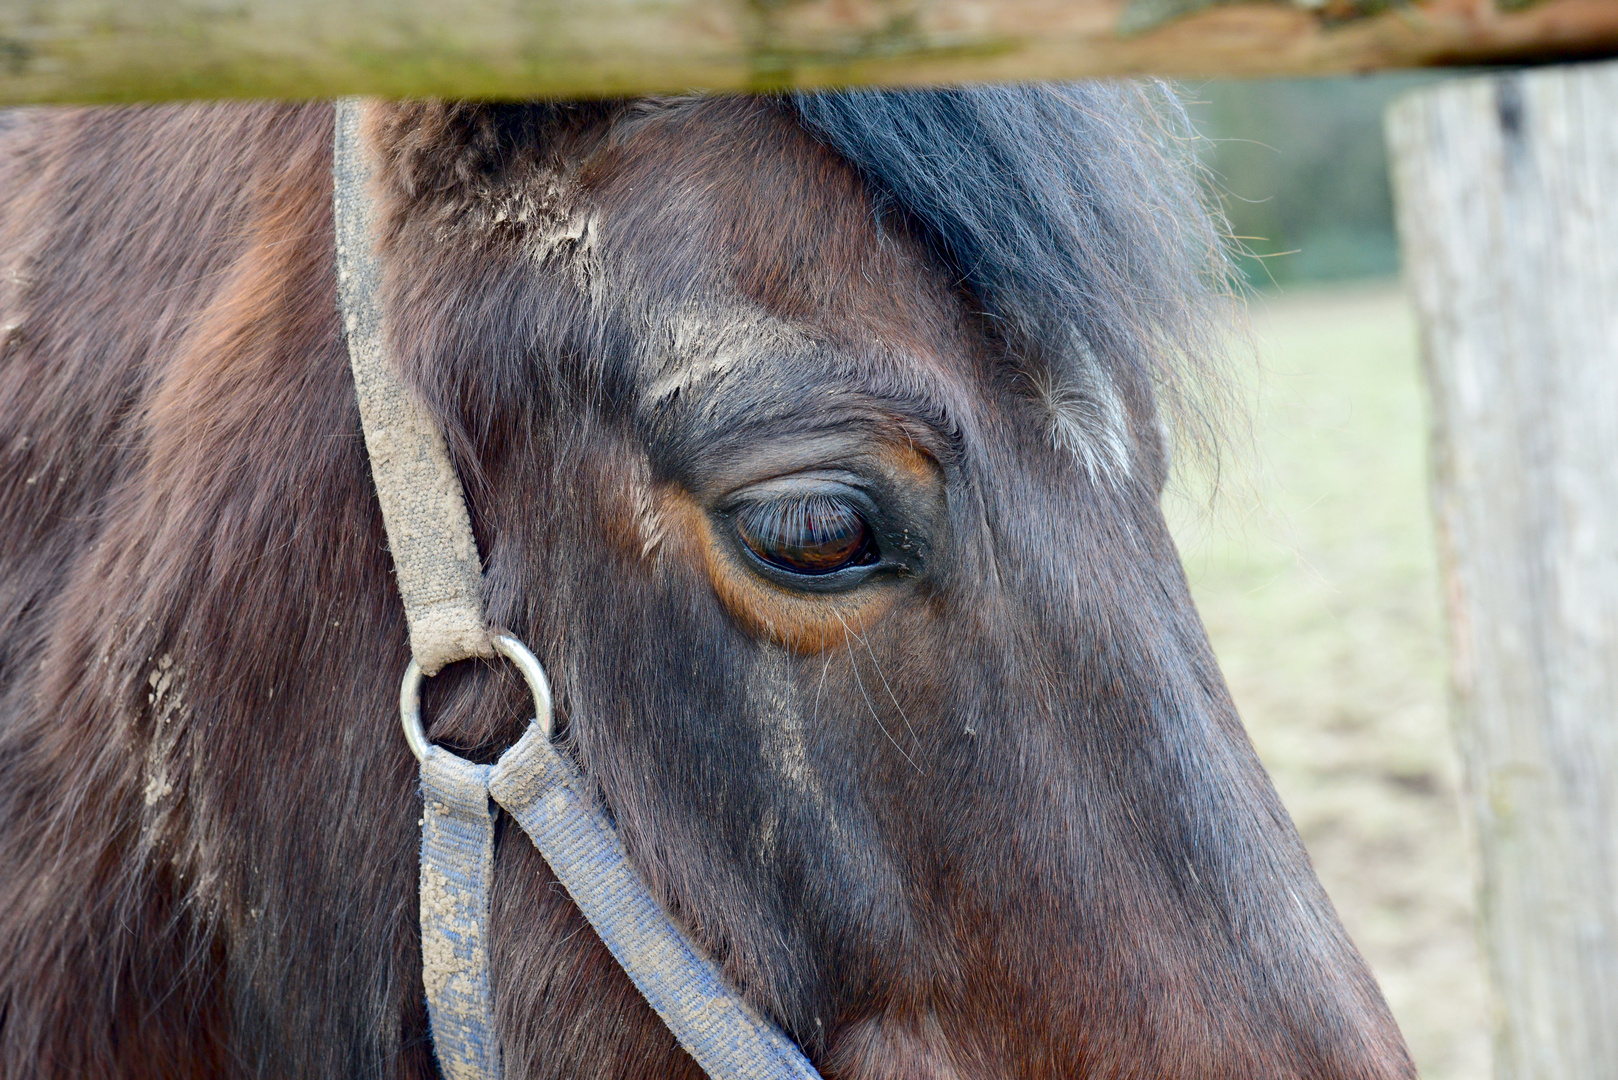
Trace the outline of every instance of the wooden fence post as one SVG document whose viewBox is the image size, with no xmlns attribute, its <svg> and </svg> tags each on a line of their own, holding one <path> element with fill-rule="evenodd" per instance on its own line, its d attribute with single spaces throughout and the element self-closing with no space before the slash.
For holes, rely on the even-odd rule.
<svg viewBox="0 0 1618 1080">
<path fill-rule="evenodd" d="M 1417 307 L 1433 415 L 1434 493 L 1448 606 L 1457 723 L 1481 863 L 1482 932 L 1497 992 L 1496 1075 L 1503 1080 L 1610 1080 L 1618 1075 L 1618 64 L 1490 75 L 1416 92 L 1389 110 L 1388 129 L 1407 278 Z"/>
<path fill-rule="evenodd" d="M 1618 55 L 1618 5 L 1609 0 L 838 0 L 41 0 L 0 0 L 0 104 L 368 95 L 497 98 L 562 97 L 824 86 L 948 84 L 966 81 L 1052 79 L 1155 73 L 1198 76 L 1344 73 L 1412 66 L 1500 63 Z"/>
</svg>

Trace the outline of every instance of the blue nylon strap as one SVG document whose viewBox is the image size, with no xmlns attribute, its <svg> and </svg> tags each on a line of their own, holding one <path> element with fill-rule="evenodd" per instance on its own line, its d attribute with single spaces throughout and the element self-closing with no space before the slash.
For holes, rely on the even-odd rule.
<svg viewBox="0 0 1618 1080">
<path fill-rule="evenodd" d="M 796 1046 L 726 985 L 717 967 L 693 947 L 640 882 L 615 833 L 580 786 L 576 771 L 553 748 L 538 722 L 491 767 L 474 765 L 430 744 L 420 759 L 423 808 L 420 883 L 423 978 L 437 1059 L 446 1080 L 500 1080 L 502 1066 L 493 1010 L 488 945 L 493 856 L 492 795 L 527 831 L 600 938 L 681 1044 L 714 1080 L 820 1080 Z M 413 404 L 388 355 L 377 289 L 382 270 L 371 248 L 370 164 L 362 141 L 358 99 L 337 102 L 334 150 L 334 219 L 338 245 L 339 301 L 348 335 L 364 432 L 405 606 L 415 662 L 405 684 L 455 659 L 486 654 L 491 643 L 482 619 L 480 563 L 454 470 L 432 419 Z M 528 679 L 548 716 L 549 698 L 537 661 L 521 650 L 538 675 Z M 426 741 L 417 712 L 404 714 L 414 749 Z"/>
<path fill-rule="evenodd" d="M 645 888 L 613 830 L 582 786 L 577 770 L 553 748 L 543 729 L 535 722 L 494 766 L 476 766 L 433 746 L 421 763 L 424 798 L 421 911 L 425 976 L 434 1041 L 447 1080 L 498 1080 L 500 1063 L 488 970 L 487 925 L 493 832 L 488 800 L 491 795 L 524 829 L 610 952 L 681 1044 L 713 1080 L 820 1080 L 819 1075 L 792 1041 L 740 999 L 713 962 L 695 948 Z"/>
<path fill-rule="evenodd" d="M 420 762 L 423 808 L 420 871 L 420 922 L 422 934 L 423 975 L 436 1054 L 445 1080 L 497 1080 L 501 1075 L 500 1049 L 494 1022 L 488 952 L 488 922 L 492 879 L 493 821 L 487 784 L 493 767 L 473 764 L 433 745 Z"/>
<path fill-rule="evenodd" d="M 491 793 L 529 835 L 608 949 L 677 1039 L 713 1080 L 819 1080 L 818 1074 L 794 1044 L 771 1023 L 749 1007 L 724 980 L 716 965 L 696 950 L 640 881 L 616 834 L 581 787 L 577 770 L 557 752 L 538 724 L 531 724 L 524 736 L 498 760 L 490 780 Z"/>
</svg>

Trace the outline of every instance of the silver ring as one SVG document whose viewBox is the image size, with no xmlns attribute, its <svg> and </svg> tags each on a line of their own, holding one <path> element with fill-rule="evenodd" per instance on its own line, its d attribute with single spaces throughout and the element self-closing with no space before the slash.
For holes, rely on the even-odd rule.
<svg viewBox="0 0 1618 1080">
<path fill-rule="evenodd" d="M 490 639 L 495 650 L 515 664 L 521 672 L 532 694 L 536 710 L 536 720 L 547 739 L 552 735 L 553 713 L 551 692 L 543 666 L 521 641 L 509 635 L 495 634 Z M 421 718 L 420 709 L 421 687 L 426 676 L 416 661 L 412 658 L 403 677 L 400 695 L 400 713 L 406 741 L 416 758 L 422 760 L 430 746 Z"/>
</svg>

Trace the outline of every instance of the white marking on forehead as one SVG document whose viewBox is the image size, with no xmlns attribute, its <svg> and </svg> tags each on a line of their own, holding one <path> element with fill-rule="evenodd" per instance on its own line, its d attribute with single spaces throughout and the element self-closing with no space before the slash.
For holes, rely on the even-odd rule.
<svg viewBox="0 0 1618 1080">
<path fill-rule="evenodd" d="M 1051 445 L 1074 455 L 1092 479 L 1116 481 L 1130 475 L 1129 432 L 1128 414 L 1111 380 L 1087 340 L 1076 331 L 1071 334 L 1069 362 L 1061 374 L 1043 374 L 1035 380 L 1035 389 L 1049 413 Z"/>
<path fill-rule="evenodd" d="M 641 397 L 641 407 L 655 405 L 703 381 L 721 376 L 739 362 L 763 355 L 785 356 L 804 352 L 809 346 L 807 334 L 758 308 L 732 303 L 721 305 L 687 306 L 654 320 Z"/>
<path fill-rule="evenodd" d="M 533 264 L 569 272 L 596 311 L 635 311 L 642 326 L 646 362 L 641 366 L 640 406 L 653 405 L 755 356 L 802 354 L 810 344 L 805 332 L 753 304 L 732 296 L 710 296 L 673 303 L 646 295 L 643 275 L 637 272 L 637 252 L 614 247 L 610 222 L 570 177 L 549 172 L 489 195 L 470 208 L 472 227 L 484 233 L 515 227 L 521 230 L 523 249 Z"/>
</svg>

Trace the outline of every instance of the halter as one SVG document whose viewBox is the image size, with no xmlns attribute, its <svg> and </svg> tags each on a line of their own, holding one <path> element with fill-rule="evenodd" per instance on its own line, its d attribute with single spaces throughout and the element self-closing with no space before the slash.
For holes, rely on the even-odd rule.
<svg viewBox="0 0 1618 1080">
<path fill-rule="evenodd" d="M 821 1080 L 797 1047 L 726 984 L 717 966 L 694 946 L 647 890 L 576 767 L 551 746 L 552 702 L 544 667 L 517 638 L 488 628 L 483 614 L 481 564 L 461 488 L 441 432 L 392 366 L 378 292 L 383 272 L 373 248 L 372 161 L 360 133 L 362 100 L 342 98 L 335 104 L 334 205 L 338 294 L 368 453 L 408 624 L 412 656 L 401 686 L 401 716 L 407 742 L 419 761 L 423 804 L 419 889 L 424 985 L 437 1061 L 447 1080 L 499 1080 L 503 1066 L 494 1018 L 488 947 L 494 823 L 491 798 L 510 814 L 530 837 L 600 939 L 679 1042 L 713 1080 Z M 420 716 L 421 683 L 450 662 L 499 654 L 517 665 L 532 692 L 536 714 L 523 736 L 492 765 L 473 764 L 428 741 Z"/>
</svg>

